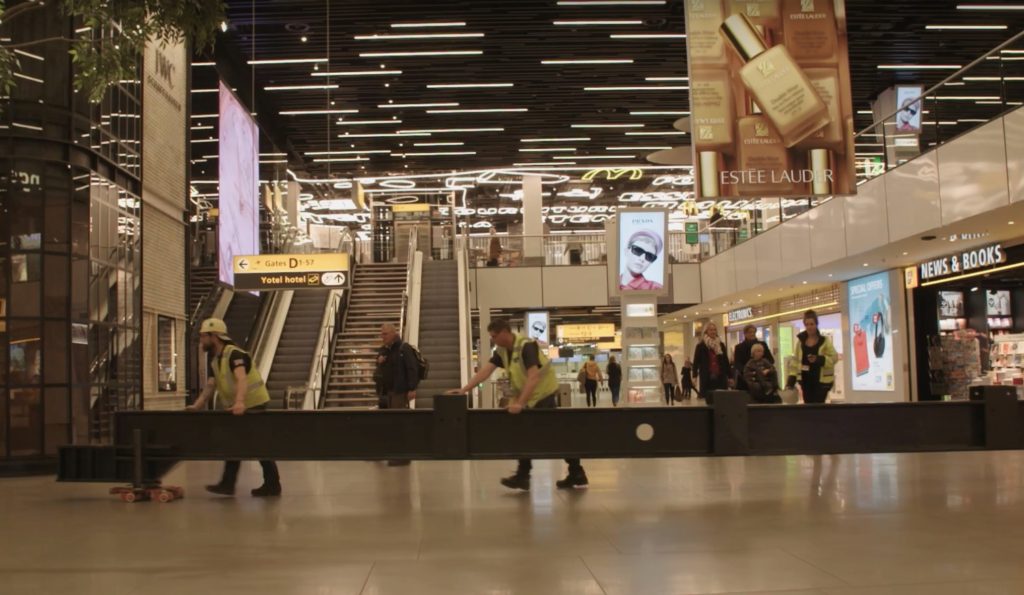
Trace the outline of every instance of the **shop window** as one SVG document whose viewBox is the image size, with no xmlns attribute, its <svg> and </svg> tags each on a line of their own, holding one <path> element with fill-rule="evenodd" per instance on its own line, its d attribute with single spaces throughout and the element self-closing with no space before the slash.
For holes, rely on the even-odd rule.
<svg viewBox="0 0 1024 595">
<path fill-rule="evenodd" d="M 44 434 L 45 440 L 44 451 L 46 455 L 56 455 L 59 447 L 68 444 L 70 439 L 70 406 L 67 388 L 46 388 L 44 392 L 45 398 L 44 414 L 45 422 Z"/>
<path fill-rule="evenodd" d="M 63 321 L 44 321 L 45 336 L 44 351 L 44 379 L 47 384 L 62 384 L 68 381 L 68 324 Z"/>
<path fill-rule="evenodd" d="M 41 394 L 40 388 L 10 388 L 8 405 L 9 427 L 10 456 L 14 457 L 25 456 L 32 456 L 41 454 L 42 439 Z"/>
<path fill-rule="evenodd" d="M 25 316 L 32 317 L 40 315 L 41 258 L 39 254 L 16 254 L 11 257 L 11 292 L 8 316 Z"/>
<path fill-rule="evenodd" d="M 176 321 L 170 317 L 157 316 L 157 365 L 158 391 L 163 392 L 173 392 L 177 390 L 177 368 Z"/>
<path fill-rule="evenodd" d="M 8 351 L 9 367 L 9 384 L 17 385 L 39 384 L 41 380 L 41 372 L 42 362 L 40 326 L 38 322 L 32 321 L 11 320 L 9 326 L 9 347 Z"/>
</svg>

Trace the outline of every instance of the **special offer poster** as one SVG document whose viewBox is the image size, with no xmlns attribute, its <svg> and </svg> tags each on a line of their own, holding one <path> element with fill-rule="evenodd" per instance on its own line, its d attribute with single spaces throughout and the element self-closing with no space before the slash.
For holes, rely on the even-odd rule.
<svg viewBox="0 0 1024 595">
<path fill-rule="evenodd" d="M 845 4 L 843 0 L 685 0 L 690 86 L 691 124 L 696 192 L 701 197 L 794 197 L 856 194 L 852 93 L 849 66 Z"/>
<path fill-rule="evenodd" d="M 848 282 L 848 295 L 853 376 L 852 388 L 856 391 L 895 391 L 889 272 L 877 274 Z"/>
</svg>

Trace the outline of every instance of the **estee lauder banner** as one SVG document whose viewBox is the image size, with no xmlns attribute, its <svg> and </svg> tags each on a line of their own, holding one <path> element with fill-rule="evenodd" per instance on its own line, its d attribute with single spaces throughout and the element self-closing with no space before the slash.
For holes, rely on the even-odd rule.
<svg viewBox="0 0 1024 595">
<path fill-rule="evenodd" d="M 707 198 L 854 194 L 856 190 L 853 119 L 844 0 L 685 0 L 690 84 L 692 139 L 697 195 Z"/>
</svg>

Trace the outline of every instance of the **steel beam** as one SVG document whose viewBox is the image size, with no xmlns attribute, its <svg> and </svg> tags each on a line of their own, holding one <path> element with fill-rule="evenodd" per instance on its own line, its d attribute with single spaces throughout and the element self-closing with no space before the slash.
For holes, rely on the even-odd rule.
<svg viewBox="0 0 1024 595">
<path fill-rule="evenodd" d="M 434 410 L 328 411 L 268 411 L 236 416 L 223 412 L 122 412 L 115 414 L 115 445 L 110 447 L 65 447 L 61 453 L 59 481 L 124 481 L 139 473 L 138 453 L 133 456 L 133 436 L 142 436 L 147 478 L 156 479 L 178 461 L 236 459 L 318 460 L 374 460 L 397 459 L 427 460 L 535 458 L 618 458 L 958 451 L 1024 448 L 1024 403 L 1004 394 L 986 394 L 982 400 L 954 402 L 813 405 L 749 405 L 745 393 L 721 391 L 711 407 L 585 409 L 526 411 L 518 416 L 495 410 L 468 410 L 466 397 L 437 396 Z"/>
</svg>

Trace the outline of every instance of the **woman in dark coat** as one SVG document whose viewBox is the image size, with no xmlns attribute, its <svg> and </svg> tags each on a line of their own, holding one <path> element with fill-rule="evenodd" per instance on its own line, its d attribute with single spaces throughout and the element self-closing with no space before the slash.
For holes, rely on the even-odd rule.
<svg viewBox="0 0 1024 595">
<path fill-rule="evenodd" d="M 731 369 L 727 350 L 725 344 L 719 339 L 717 325 L 713 322 L 709 322 L 704 329 L 701 342 L 695 348 L 693 359 L 693 376 L 699 379 L 699 396 L 704 399 L 708 405 L 713 404 L 713 391 L 718 390 L 724 390 L 729 388 Z"/>
</svg>

